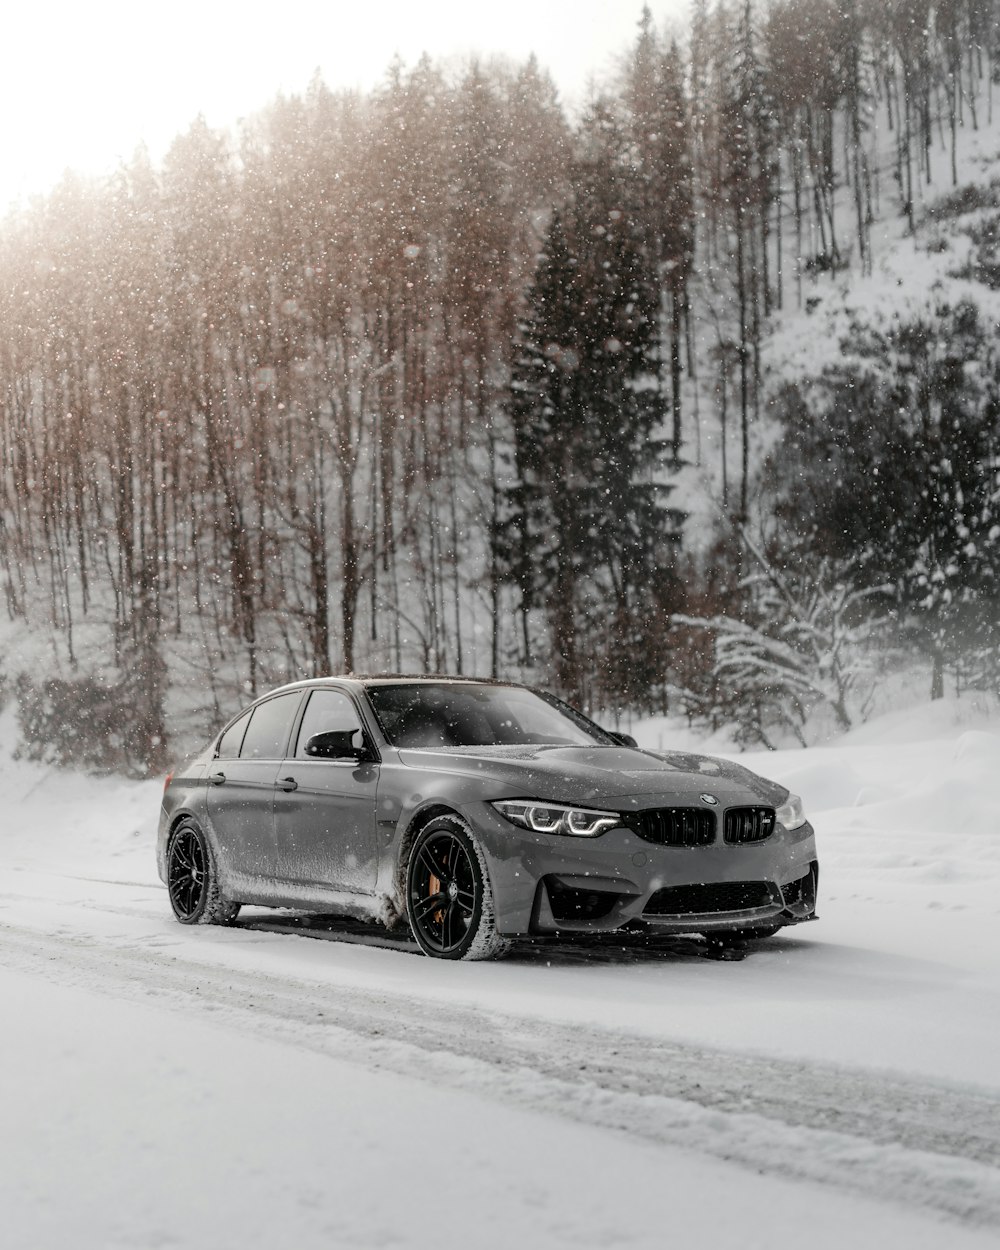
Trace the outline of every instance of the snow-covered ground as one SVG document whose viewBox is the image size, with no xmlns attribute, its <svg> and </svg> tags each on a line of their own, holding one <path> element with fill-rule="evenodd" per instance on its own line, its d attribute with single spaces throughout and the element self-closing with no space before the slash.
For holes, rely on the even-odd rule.
<svg viewBox="0 0 1000 1250">
<path fill-rule="evenodd" d="M 823 747 L 742 758 L 803 794 L 821 846 L 821 919 L 763 943 L 742 962 L 707 961 L 696 941 L 595 949 L 528 947 L 499 965 L 449 965 L 381 944 L 350 924 L 324 932 L 329 941 L 253 928 L 187 930 L 173 923 L 151 857 L 160 785 L 88 778 L 15 761 L 1 749 L 0 886 L 0 1204 L 4 1250 L 235 1246 L 424 1246 L 438 1239 L 484 1246 L 659 1246 L 677 1239 L 709 1250 L 795 1244 L 929 1248 L 997 1245 L 1000 1224 L 1000 724 L 996 708 L 948 701 L 885 717 Z M 646 745 L 694 745 L 675 728 L 654 721 L 633 729 Z M 0 746 L 14 740 L 9 719 L 0 718 Z"/>
</svg>

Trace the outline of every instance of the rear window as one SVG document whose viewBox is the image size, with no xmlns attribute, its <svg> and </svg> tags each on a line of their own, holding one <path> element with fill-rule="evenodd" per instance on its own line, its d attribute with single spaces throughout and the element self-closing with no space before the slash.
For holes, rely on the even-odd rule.
<svg viewBox="0 0 1000 1250">
<path fill-rule="evenodd" d="M 244 735 L 250 718 L 251 711 L 247 711 L 236 720 L 225 732 L 220 740 L 216 756 L 221 759 L 233 759 L 238 758 Z"/>
<path fill-rule="evenodd" d="M 277 696 L 255 707 L 240 750 L 240 758 L 268 760 L 283 758 L 291 728 L 301 697 L 300 691 Z"/>
</svg>

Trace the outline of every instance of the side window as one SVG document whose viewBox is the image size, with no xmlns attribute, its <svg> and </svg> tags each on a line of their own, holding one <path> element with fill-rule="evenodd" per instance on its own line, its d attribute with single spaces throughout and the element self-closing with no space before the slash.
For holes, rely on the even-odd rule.
<svg viewBox="0 0 1000 1250">
<path fill-rule="evenodd" d="M 238 757 L 243 739 L 250 717 L 250 710 L 237 719 L 223 735 L 220 740 L 216 756 L 221 759 L 234 759 Z"/>
<path fill-rule="evenodd" d="M 354 732 L 362 728 L 356 709 L 349 697 L 340 691 L 328 689 L 319 689 L 312 691 L 300 728 L 295 756 L 299 759 L 306 759 L 305 746 L 309 739 L 316 734 L 332 732 Z"/>
<path fill-rule="evenodd" d="M 298 708 L 301 696 L 298 692 L 275 697 L 255 707 L 243 741 L 240 758 L 266 760 L 279 759 L 283 757 L 292 722 Z"/>
</svg>

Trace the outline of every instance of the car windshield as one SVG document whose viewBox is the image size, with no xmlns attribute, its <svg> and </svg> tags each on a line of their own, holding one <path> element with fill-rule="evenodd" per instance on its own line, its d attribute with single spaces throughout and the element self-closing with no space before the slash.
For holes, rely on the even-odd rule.
<svg viewBox="0 0 1000 1250">
<path fill-rule="evenodd" d="M 369 686 L 368 696 L 388 741 L 394 746 L 434 749 L 547 745 L 615 746 L 611 737 L 566 706 L 523 688 L 497 685 L 430 683 Z"/>
</svg>

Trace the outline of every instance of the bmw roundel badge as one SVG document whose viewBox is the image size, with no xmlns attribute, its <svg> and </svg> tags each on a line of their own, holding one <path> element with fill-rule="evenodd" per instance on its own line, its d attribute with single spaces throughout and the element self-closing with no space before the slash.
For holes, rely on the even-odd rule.
<svg viewBox="0 0 1000 1250">
<path fill-rule="evenodd" d="M 700 797 L 702 801 L 709 805 L 714 806 L 718 804 L 718 799 L 714 796 L 710 794 L 701 794 Z"/>
</svg>

